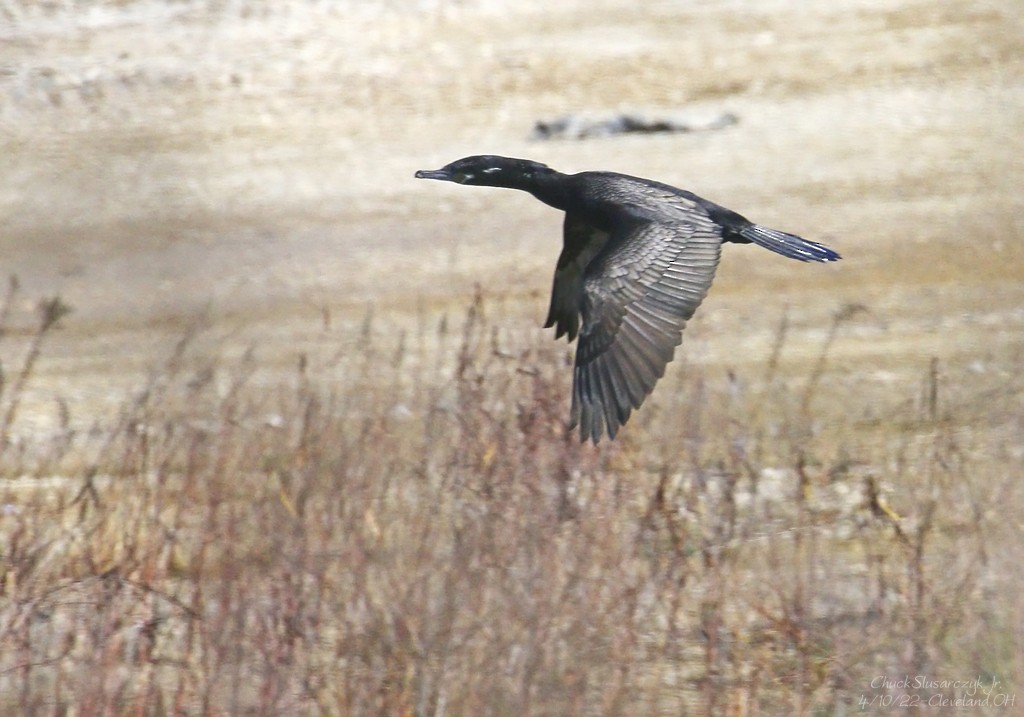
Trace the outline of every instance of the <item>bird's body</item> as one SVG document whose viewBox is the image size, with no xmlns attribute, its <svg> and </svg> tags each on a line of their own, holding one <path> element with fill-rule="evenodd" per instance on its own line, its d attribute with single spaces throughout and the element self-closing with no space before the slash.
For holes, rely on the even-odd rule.
<svg viewBox="0 0 1024 717">
<path fill-rule="evenodd" d="M 709 290 L 717 267 L 723 242 L 755 243 L 800 261 L 832 261 L 841 258 L 832 250 L 796 236 L 757 225 L 734 212 L 680 189 L 656 181 L 610 172 L 583 172 L 567 176 L 533 161 L 493 156 L 474 156 L 454 162 L 439 170 L 418 171 L 416 177 L 524 190 L 549 205 L 565 212 L 563 248 L 556 267 L 550 307 L 545 327 L 555 327 L 556 337 L 579 338 L 575 362 L 571 416 L 573 425 L 579 424 L 582 439 L 597 442 L 605 431 L 612 438 L 651 391 L 673 357 L 686 324 Z"/>
</svg>

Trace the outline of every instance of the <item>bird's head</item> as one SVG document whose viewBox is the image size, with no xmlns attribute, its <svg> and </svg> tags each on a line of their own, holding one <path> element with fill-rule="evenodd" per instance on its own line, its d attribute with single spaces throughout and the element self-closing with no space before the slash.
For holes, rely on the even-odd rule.
<svg viewBox="0 0 1024 717">
<path fill-rule="evenodd" d="M 478 155 L 459 159 L 437 170 L 420 170 L 415 173 L 416 178 L 431 179 L 455 182 L 459 184 L 527 189 L 532 186 L 538 176 L 555 172 L 544 164 L 529 160 L 490 155 Z"/>
</svg>

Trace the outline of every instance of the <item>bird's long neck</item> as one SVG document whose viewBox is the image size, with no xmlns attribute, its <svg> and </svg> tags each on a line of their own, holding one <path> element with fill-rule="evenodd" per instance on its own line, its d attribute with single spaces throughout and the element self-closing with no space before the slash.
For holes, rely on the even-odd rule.
<svg viewBox="0 0 1024 717">
<path fill-rule="evenodd" d="M 555 170 L 547 169 L 532 175 L 527 182 L 517 188 L 527 191 L 541 201 L 553 207 L 564 211 L 568 209 L 570 203 L 571 189 L 568 175 L 563 174 Z"/>
</svg>

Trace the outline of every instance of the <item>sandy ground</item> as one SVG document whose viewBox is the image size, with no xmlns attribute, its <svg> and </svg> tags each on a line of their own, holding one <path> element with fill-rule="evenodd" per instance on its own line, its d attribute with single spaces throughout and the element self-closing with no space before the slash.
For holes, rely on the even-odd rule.
<svg viewBox="0 0 1024 717">
<path fill-rule="evenodd" d="M 1024 14 L 1016 0 L 893 2 L 854 0 L 809 5 L 784 0 L 632 3 L 616 0 L 573 2 L 201 2 L 0 3 L 0 271 L 19 276 L 23 291 L 0 348 L 6 370 L 19 364 L 38 298 L 58 293 L 73 309 L 45 349 L 19 429 L 45 432 L 56 420 L 56 399 L 66 400 L 73 420 L 87 426 L 113 409 L 199 316 L 216 339 L 209 350 L 232 355 L 253 343 L 264 367 L 291 365 L 302 351 L 330 351 L 373 306 L 376 330 L 385 335 L 467 305 L 475 283 L 481 283 L 512 326 L 535 327 L 539 343 L 553 263 L 560 248 L 560 215 L 521 194 L 414 181 L 412 172 L 482 151 L 535 158 L 565 171 L 609 169 L 656 178 L 697 192 L 761 222 L 827 243 L 845 256 L 836 266 L 805 266 L 750 247 L 729 247 L 710 297 L 686 334 L 687 359 L 723 367 L 764 362 L 773 332 L 788 306 L 793 360 L 815 356 L 836 312 L 859 305 L 832 349 L 836 368 L 856 377 L 867 401 L 906 394 L 937 356 L 947 372 L 969 371 L 981 392 L 1016 382 L 1024 350 Z M 529 142 L 533 121 L 572 112 L 609 113 L 622 110 L 703 116 L 732 111 L 740 122 L 721 131 L 558 142 Z"/>
</svg>

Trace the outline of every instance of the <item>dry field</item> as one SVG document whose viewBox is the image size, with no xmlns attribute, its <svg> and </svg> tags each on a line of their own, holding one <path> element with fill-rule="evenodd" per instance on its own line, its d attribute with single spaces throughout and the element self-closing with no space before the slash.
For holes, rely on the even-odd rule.
<svg viewBox="0 0 1024 717">
<path fill-rule="evenodd" d="M 0 300 L 0 715 L 762 715 L 1019 714 L 1024 700 L 1024 12 L 1016 0 L 624 2 L 167 0 L 0 2 L 0 270 L 10 278 Z M 481 151 L 535 158 L 562 170 L 609 169 L 661 179 L 841 251 L 842 263 L 808 267 L 751 247 L 728 246 L 718 278 L 661 385 L 614 443 L 582 447 L 566 431 L 571 351 L 541 330 L 562 217 L 523 194 L 413 181 L 412 172 Z M 546 142 L 528 140 L 533 121 L 576 112 L 600 115 L 619 111 L 703 117 L 731 111 L 739 123 L 717 131 Z"/>
</svg>

